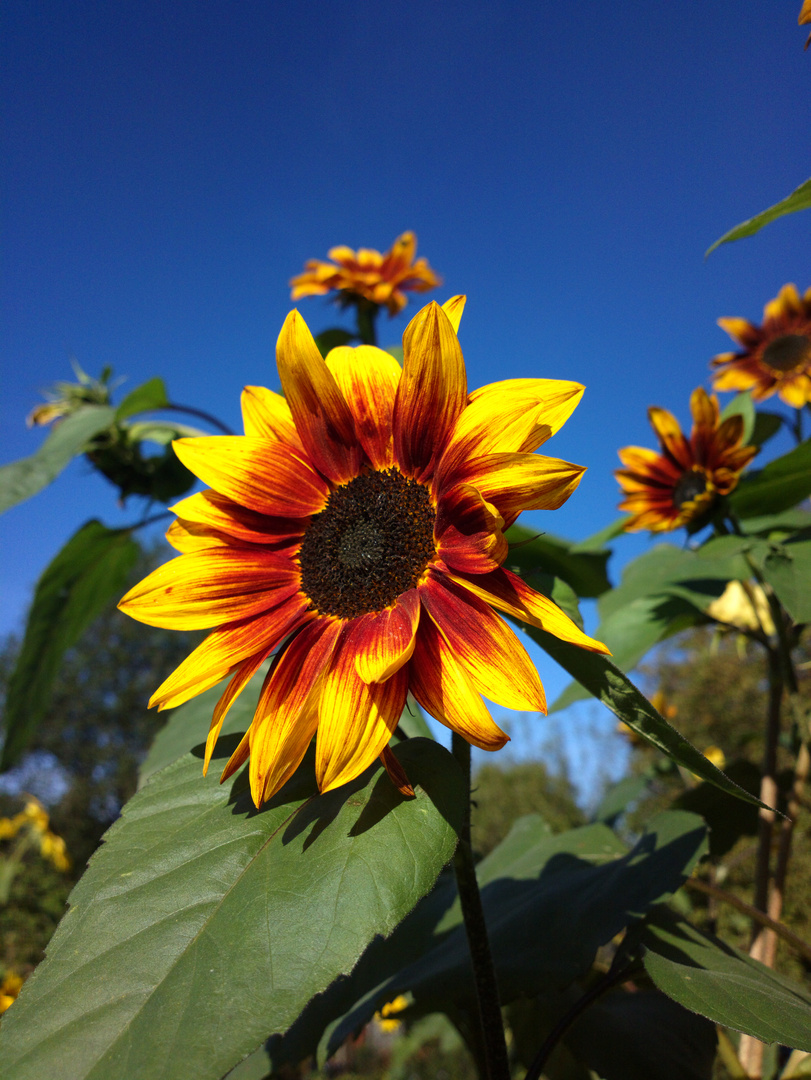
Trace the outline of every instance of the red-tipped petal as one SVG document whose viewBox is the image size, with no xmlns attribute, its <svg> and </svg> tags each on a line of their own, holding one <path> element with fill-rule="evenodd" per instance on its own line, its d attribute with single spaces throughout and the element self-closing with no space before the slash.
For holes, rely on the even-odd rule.
<svg viewBox="0 0 811 1080">
<path fill-rule="evenodd" d="M 414 797 L 415 793 L 413 787 L 409 781 L 406 773 L 399 761 L 392 751 L 389 746 L 385 746 L 382 751 L 380 757 L 389 777 L 394 785 L 404 797 Z"/>
<path fill-rule="evenodd" d="M 413 652 L 420 614 L 419 594 L 415 588 L 399 596 L 392 607 L 362 616 L 354 621 L 349 632 L 349 644 L 355 655 L 355 669 L 360 678 L 366 683 L 386 681 L 409 660 Z"/>
<path fill-rule="evenodd" d="M 508 545 L 503 533 L 504 520 L 494 505 L 486 501 L 474 486 L 467 484 L 461 484 L 443 493 L 439 501 L 434 532 L 439 556 L 452 568 L 473 573 L 487 573 L 502 564 L 508 552 Z"/>
</svg>

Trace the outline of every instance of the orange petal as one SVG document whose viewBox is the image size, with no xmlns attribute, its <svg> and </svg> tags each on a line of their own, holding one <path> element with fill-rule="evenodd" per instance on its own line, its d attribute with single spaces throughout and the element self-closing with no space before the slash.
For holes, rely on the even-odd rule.
<svg viewBox="0 0 811 1080">
<path fill-rule="evenodd" d="M 380 756 L 382 762 L 394 786 L 399 790 L 401 794 L 407 797 L 414 797 L 415 793 L 413 787 L 410 783 L 404 769 L 397 758 L 392 751 L 389 746 L 385 746 Z"/>
<path fill-rule="evenodd" d="M 690 468 L 693 463 L 692 453 L 676 418 L 667 410 L 652 406 L 648 410 L 649 420 L 665 452 L 669 453 L 673 460 L 685 470 Z"/>
<path fill-rule="evenodd" d="M 219 682 L 234 669 L 235 665 L 262 651 L 267 653 L 313 615 L 307 612 L 308 599 L 298 594 L 266 613 L 223 626 L 212 632 L 164 681 L 151 697 L 149 707 L 157 706 L 161 709 L 176 707 Z"/>
<path fill-rule="evenodd" d="M 123 597 L 118 606 L 130 616 L 149 625 L 174 629 L 201 629 L 244 618 L 276 606 L 294 595 L 299 590 L 300 570 L 291 559 L 257 549 L 210 548 L 180 556 L 155 570 Z"/>
<path fill-rule="evenodd" d="M 349 642 L 355 655 L 355 668 L 358 675 L 364 682 L 382 682 L 387 680 L 409 660 L 413 652 L 420 612 L 419 596 L 416 589 L 411 589 L 399 597 L 391 607 L 359 617 L 353 621 L 349 634 Z"/>
<path fill-rule="evenodd" d="M 503 620 L 485 603 L 447 576 L 432 572 L 420 589 L 421 601 L 452 651 L 467 673 L 478 692 L 499 704 L 514 709 L 526 709 L 546 712 L 545 695 L 537 672 L 524 648 Z"/>
<path fill-rule="evenodd" d="M 262 544 L 275 544 L 298 537 L 302 537 L 306 527 L 306 519 L 275 517 L 253 511 L 240 506 L 226 496 L 209 490 L 188 497 L 170 508 L 186 526 L 197 525 L 241 541 Z"/>
<path fill-rule="evenodd" d="M 353 780 L 379 756 L 396 727 L 405 704 L 408 687 L 408 670 L 402 667 L 384 682 L 366 684 L 355 671 L 355 652 L 346 634 L 336 648 L 320 695 L 316 755 L 316 776 L 320 791 L 325 792 Z"/>
<path fill-rule="evenodd" d="M 550 633 L 564 641 L 570 642 L 594 652 L 609 654 L 608 648 L 602 643 L 588 636 L 550 599 L 534 590 L 515 574 L 503 567 L 485 575 L 471 575 L 451 571 L 449 576 L 467 591 L 509 615 Z"/>
<path fill-rule="evenodd" d="M 327 485 L 308 463 L 293 453 L 285 444 L 261 438 L 241 436 L 208 436 L 175 440 L 172 445 L 181 461 L 196 475 L 216 491 L 242 505 L 262 514 L 284 517 L 307 517 L 322 510 L 326 504 L 328 493 Z"/>
<path fill-rule="evenodd" d="M 303 318 L 294 310 L 287 316 L 277 343 L 277 364 L 283 389 L 299 435 L 310 459 L 323 476 L 335 483 L 343 483 L 357 476 L 362 462 L 362 450 L 356 438 L 352 414 L 332 374 L 323 359 Z"/>
<path fill-rule="evenodd" d="M 456 422 L 446 451 L 438 469 L 438 476 L 444 484 L 453 482 L 457 470 L 470 458 L 498 452 L 533 452 L 562 427 L 582 398 L 584 387 L 579 383 L 547 379 L 514 379 L 491 384 L 473 392 L 466 408 Z"/>
<path fill-rule="evenodd" d="M 485 573 L 494 569 L 504 561 L 508 552 L 508 545 L 503 533 L 504 520 L 494 505 L 486 501 L 475 487 L 468 484 L 461 484 L 443 493 L 438 503 L 435 532 L 438 553 L 448 566 L 473 573 Z"/>
<path fill-rule="evenodd" d="M 283 441 L 301 454 L 305 453 L 295 425 L 290 408 L 283 396 L 264 387 L 256 386 L 245 386 L 241 396 L 241 405 L 245 435 Z"/>
<path fill-rule="evenodd" d="M 442 309 L 448 317 L 455 334 L 458 334 L 460 323 L 467 299 L 465 295 L 457 295 L 450 298 L 442 304 Z"/>
<path fill-rule="evenodd" d="M 453 651 L 430 619 L 425 619 L 421 625 L 410 675 L 410 689 L 421 706 L 443 724 L 464 737 L 470 743 L 484 750 L 495 751 L 504 746 L 509 738 L 494 722 L 479 693 L 475 690 L 467 673 L 454 655 Z"/>
<path fill-rule="evenodd" d="M 559 508 L 569 497 L 579 484 L 585 468 L 557 459 L 534 454 L 502 453 L 469 460 L 457 473 L 458 479 L 474 486 L 486 500 L 496 506 L 507 524 L 511 524 L 521 512 L 538 509 L 550 510 Z"/>
<path fill-rule="evenodd" d="M 323 674 L 336 643 L 341 627 L 339 620 L 320 618 L 302 629 L 291 641 L 266 679 L 251 728 L 250 755 L 250 785 L 255 804 L 259 807 L 279 790 L 300 764 L 317 726 L 317 702 Z"/>
<path fill-rule="evenodd" d="M 263 650 L 254 656 L 241 663 L 214 710 L 206 743 L 203 774 L 207 775 L 212 754 L 224 721 L 230 709 L 242 691 L 259 669 L 267 657 L 269 651 Z"/>
<path fill-rule="evenodd" d="M 758 340 L 760 333 L 759 329 L 746 319 L 735 317 L 722 317 L 717 320 L 717 324 L 734 340 L 746 348 Z"/>
<path fill-rule="evenodd" d="M 326 359 L 326 365 L 333 375 L 353 415 L 358 438 L 373 468 L 386 469 L 393 465 L 392 434 L 392 417 L 397 387 L 401 376 L 401 367 L 391 354 L 370 345 L 363 345 L 356 347 L 342 346 L 331 350 Z"/>
<path fill-rule="evenodd" d="M 432 302 L 420 311 L 409 324 L 403 336 L 404 356 L 403 373 L 398 387 L 393 416 L 394 456 L 406 475 L 422 481 L 430 477 L 458 417 L 464 409 L 467 395 L 465 367 L 461 349 L 449 318 L 436 303 Z"/>
</svg>

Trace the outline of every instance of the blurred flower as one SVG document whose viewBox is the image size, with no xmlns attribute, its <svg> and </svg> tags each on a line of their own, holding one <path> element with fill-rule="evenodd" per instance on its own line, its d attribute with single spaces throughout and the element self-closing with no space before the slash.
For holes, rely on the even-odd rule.
<svg viewBox="0 0 811 1080">
<path fill-rule="evenodd" d="M 811 22 L 811 0 L 804 0 L 803 5 L 798 20 L 798 25 L 803 25 Z M 807 49 L 811 43 L 811 36 L 810 34 L 805 44 L 805 49 Z"/>
<path fill-rule="evenodd" d="M 742 347 L 743 351 L 718 354 L 710 363 L 716 370 L 713 374 L 713 388 L 717 390 L 750 390 L 754 401 L 762 401 L 777 393 L 782 400 L 794 408 L 802 408 L 806 402 L 811 402 L 811 288 L 801 298 L 794 284 L 786 284 L 776 298 L 765 305 L 762 326 L 757 326 L 742 318 L 720 318 L 717 323 Z"/>
<path fill-rule="evenodd" d="M 71 866 L 64 840 L 49 829 L 49 814 L 38 800 L 29 794 L 23 810 L 10 818 L 0 818 L 0 841 L 11 840 L 19 837 L 23 841 L 18 856 L 26 849 L 35 846 L 42 856 L 52 863 L 58 871 L 67 872 Z"/>
<path fill-rule="evenodd" d="M 391 1018 L 396 1014 L 408 1008 L 409 1002 L 405 995 L 399 995 L 391 1002 L 387 1003 L 382 1006 L 381 1010 L 374 1014 L 374 1019 L 380 1029 L 385 1032 L 397 1032 L 402 1026 L 402 1021 Z"/>
<path fill-rule="evenodd" d="M 715 745 L 709 745 L 703 752 L 703 756 L 711 762 L 718 770 L 723 770 L 726 764 L 726 758 L 722 749 Z"/>
<path fill-rule="evenodd" d="M 13 1003 L 19 994 L 23 981 L 22 976 L 7 970 L 0 984 L 0 1014 L 4 1013 Z"/>
<path fill-rule="evenodd" d="M 72 414 L 84 405 L 91 404 L 109 404 L 111 391 L 110 380 L 113 370 L 105 367 L 99 379 L 95 379 L 85 373 L 74 359 L 72 364 L 78 383 L 58 382 L 45 393 L 49 400 L 33 408 L 26 420 L 28 426 L 46 425 Z"/>
<path fill-rule="evenodd" d="M 129 591 L 118 606 L 149 625 L 181 629 L 216 629 L 156 691 L 149 704 L 169 709 L 233 675 L 214 713 L 204 760 L 207 769 L 224 717 L 233 702 L 273 649 L 282 644 L 267 677 L 250 727 L 224 770 L 224 780 L 250 757 L 250 786 L 257 807 L 273 796 L 296 770 L 317 730 L 316 777 L 321 792 L 352 781 L 380 756 L 399 790 L 412 790 L 388 744 L 410 692 L 427 711 L 479 748 L 497 750 L 509 739 L 493 722 L 480 694 L 507 708 L 546 711 L 543 687 L 525 649 L 492 607 L 595 652 L 607 649 L 586 635 L 553 603 L 502 566 L 509 550 L 503 532 L 525 510 L 558 508 L 579 484 L 583 468 L 532 453 L 565 423 L 582 395 L 582 385 L 554 380 L 520 379 L 491 384 L 468 395 L 464 361 L 456 334 L 465 298 L 455 297 L 441 308 L 433 302 L 416 315 L 405 331 L 403 370 L 390 354 L 370 345 L 336 348 L 323 360 L 301 315 L 291 311 L 278 338 L 277 361 L 285 398 L 261 387 L 248 387 L 242 400 L 246 436 L 183 439 L 174 443 L 179 458 L 212 489 L 181 501 L 166 538 L 182 554 Z"/>
<path fill-rule="evenodd" d="M 757 447 L 741 446 L 743 435 L 743 418 L 736 414 L 721 422 L 717 399 L 698 387 L 691 396 L 690 405 L 694 423 L 689 442 L 683 435 L 677 420 L 669 411 L 655 407 L 648 408 L 648 417 L 660 443 L 661 452 L 633 446 L 619 450 L 619 456 L 625 468 L 614 471 L 626 498 L 618 506 L 631 514 L 625 525 L 626 532 L 646 528 L 654 532 L 670 531 L 682 526 L 700 526 L 707 518 L 719 495 L 726 495 L 736 487 L 741 471 L 757 453 Z"/>
<path fill-rule="evenodd" d="M 303 273 L 290 280 L 292 300 L 312 295 L 323 295 L 335 290 L 342 294 L 339 298 L 343 303 L 353 303 L 358 296 L 378 306 L 386 306 L 392 317 L 405 307 L 407 302 L 406 291 L 426 292 L 441 284 L 441 279 L 433 272 L 424 257 L 415 261 L 416 237 L 412 232 L 406 232 L 397 238 L 389 251 L 383 254 L 373 249 L 360 249 L 356 252 L 345 246 L 334 247 L 327 253 L 332 262 L 308 260 Z"/>
<path fill-rule="evenodd" d="M 756 630 L 761 629 L 768 635 L 775 634 L 775 629 L 768 601 L 761 586 L 753 582 L 742 583 L 734 579 L 728 583 L 722 595 L 709 605 L 706 613 L 715 620 L 742 630 Z"/>
</svg>

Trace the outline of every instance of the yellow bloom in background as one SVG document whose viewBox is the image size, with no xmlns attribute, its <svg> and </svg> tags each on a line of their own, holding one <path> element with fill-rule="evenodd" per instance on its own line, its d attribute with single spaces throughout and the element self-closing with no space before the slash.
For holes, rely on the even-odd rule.
<svg viewBox="0 0 811 1080">
<path fill-rule="evenodd" d="M 398 1031 L 402 1026 L 402 1021 L 395 1019 L 396 1014 L 406 1009 L 409 1004 L 408 999 L 403 995 L 399 995 L 391 1002 L 387 1003 L 382 1006 L 381 1010 L 375 1013 L 373 1018 L 382 1032 L 390 1033 Z"/>
<path fill-rule="evenodd" d="M 441 284 L 441 280 L 429 266 L 425 257 L 415 260 L 416 238 L 413 232 L 404 232 L 394 243 L 388 252 L 381 253 L 373 249 L 360 249 L 356 252 L 345 246 L 334 247 L 327 253 L 332 262 L 308 260 L 303 273 L 291 279 L 291 300 L 313 295 L 324 295 L 332 291 L 340 291 L 351 302 L 351 295 L 361 297 L 379 306 L 386 306 L 392 317 L 405 307 L 407 302 L 406 292 L 426 292 Z"/>
<path fill-rule="evenodd" d="M 804 0 L 803 5 L 798 20 L 798 25 L 803 25 L 811 22 L 811 0 Z M 805 49 L 807 49 L 811 43 L 811 36 L 810 34 L 805 44 Z"/>
<path fill-rule="evenodd" d="M 13 972 L 7 971 L 0 983 L 0 1014 L 4 1013 L 13 1003 L 18 996 L 24 980 L 21 976 Z"/>
<path fill-rule="evenodd" d="M 775 634 L 775 628 L 767 598 L 761 586 L 754 582 L 743 583 L 733 580 L 728 583 L 722 595 L 708 606 L 707 613 L 710 617 L 722 623 L 744 630 L 753 630 L 762 629 L 767 635 Z"/>
<path fill-rule="evenodd" d="M 27 794 L 24 808 L 12 818 L 0 818 L 0 841 L 11 840 L 22 836 L 22 852 L 33 846 L 61 872 L 67 872 L 71 865 L 64 840 L 49 829 L 49 816 L 43 805 L 33 796 Z"/>
<path fill-rule="evenodd" d="M 717 398 L 708 396 L 702 388 L 697 388 L 691 396 L 690 405 L 694 425 L 689 440 L 683 435 L 679 423 L 669 411 L 655 407 L 648 408 L 648 417 L 660 444 L 660 452 L 631 445 L 619 451 L 619 457 L 625 467 L 614 471 L 625 497 L 618 507 L 631 515 L 625 524 L 626 531 L 648 529 L 654 532 L 670 531 L 685 525 L 699 525 L 711 511 L 718 496 L 728 494 L 736 487 L 741 471 L 757 453 L 757 447 L 743 446 L 743 418 L 737 414 L 721 422 Z"/>
<path fill-rule="evenodd" d="M 166 539 L 182 554 L 135 586 L 119 604 L 126 613 L 152 626 L 214 630 L 154 693 L 150 705 L 173 708 L 232 675 L 212 719 L 205 756 L 206 770 L 224 718 L 236 697 L 274 649 L 282 643 L 264 683 L 252 723 L 222 774 L 225 780 L 250 757 L 250 787 L 257 807 L 275 794 L 297 768 L 317 731 L 316 772 L 319 789 L 326 792 L 357 777 L 380 756 L 401 792 L 412 791 L 388 744 L 410 692 L 428 712 L 478 747 L 497 751 L 509 738 L 490 717 L 481 695 L 509 709 L 546 711 L 544 688 L 525 650 L 494 608 L 592 651 L 607 652 L 605 646 L 584 634 L 556 605 L 502 566 L 509 550 L 503 532 L 525 510 L 558 508 L 578 485 L 584 468 L 533 453 L 568 419 L 584 392 L 581 384 L 545 379 L 517 379 L 492 384 L 468 394 L 464 361 L 456 334 L 465 298 L 456 296 L 441 307 L 432 302 L 415 316 L 405 331 L 403 369 L 390 354 L 370 345 L 336 348 L 323 360 L 302 317 L 291 311 L 277 341 L 277 360 L 284 397 L 264 388 L 247 387 L 242 398 L 245 436 L 182 439 L 173 443 L 180 460 L 211 488 L 180 502 Z"/>
<path fill-rule="evenodd" d="M 742 318 L 720 318 L 718 324 L 742 347 L 742 351 L 718 354 L 712 361 L 714 390 L 750 390 L 754 401 L 762 401 L 776 394 L 791 407 L 802 408 L 806 402 L 811 402 L 811 288 L 801 298 L 794 284 L 786 284 L 777 297 L 765 305 L 762 325 L 758 326 Z"/>
</svg>

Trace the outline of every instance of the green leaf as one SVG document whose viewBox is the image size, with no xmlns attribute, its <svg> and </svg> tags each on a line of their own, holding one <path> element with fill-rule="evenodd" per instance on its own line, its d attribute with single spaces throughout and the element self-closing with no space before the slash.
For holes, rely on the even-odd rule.
<svg viewBox="0 0 811 1080">
<path fill-rule="evenodd" d="M 404 359 L 404 352 L 402 344 L 396 344 L 385 347 L 384 351 L 387 352 L 395 358 L 402 367 Z"/>
<path fill-rule="evenodd" d="M 749 802 L 760 803 L 721 772 L 698 750 L 662 717 L 636 686 L 605 656 L 587 651 L 533 627 L 522 626 L 523 630 L 595 697 L 602 702 L 620 719 L 679 765 L 731 795 Z"/>
<path fill-rule="evenodd" d="M 321 355 L 325 358 L 330 351 L 334 348 L 347 345 L 356 340 L 358 336 L 349 332 L 342 328 L 335 327 L 327 329 L 316 335 L 314 339 Z"/>
<path fill-rule="evenodd" d="M 581 597 L 597 597 L 611 588 L 606 572 L 606 565 L 610 552 L 605 548 L 575 551 L 570 541 L 545 533 L 539 536 L 523 526 L 513 525 L 506 533 L 510 548 L 505 565 L 530 580 L 533 573 L 537 572 L 561 578 Z"/>
<path fill-rule="evenodd" d="M 199 757 L 190 753 L 158 773 L 127 805 L 70 898 L 71 908 L 48 948 L 46 956 L 3 1021 L 1 1074 L 24 1080 L 59 1076 L 60 1080 L 218 1080 L 272 1033 L 286 1030 L 312 997 L 353 967 L 374 934 L 388 934 L 429 889 L 454 850 L 468 795 L 460 772 L 447 750 L 429 740 L 412 740 L 394 749 L 418 792 L 414 799 L 403 799 L 378 764 L 349 785 L 317 796 L 311 755 L 284 789 L 258 813 L 251 803 L 245 771 L 221 787 L 216 781 L 217 766 L 203 779 Z"/>
<path fill-rule="evenodd" d="M 130 392 L 117 407 L 115 415 L 117 422 L 139 413 L 158 410 L 166 408 L 169 404 L 168 397 L 164 381 L 159 377 L 154 377 Z"/>
<path fill-rule="evenodd" d="M 705 253 L 705 258 L 720 245 L 753 235 L 766 225 L 784 215 L 800 211 L 811 207 L 811 178 L 793 191 L 789 196 L 750 219 L 741 223 L 726 233 L 711 245 Z"/>
<path fill-rule="evenodd" d="M 627 810 L 628 806 L 637 801 L 647 790 L 649 783 L 648 776 L 633 776 L 624 778 L 614 785 L 607 791 L 593 815 L 593 820 L 613 826 L 617 818 Z"/>
<path fill-rule="evenodd" d="M 760 534 L 769 535 L 777 533 L 789 534 L 799 530 L 811 528 L 811 515 L 808 511 L 796 509 L 780 513 L 746 518 L 745 525 L 747 535 Z"/>
<path fill-rule="evenodd" d="M 90 440 L 111 425 L 114 419 L 114 410 L 108 406 L 98 405 L 85 405 L 56 425 L 36 453 L 30 456 L 0 467 L 0 513 L 31 497 L 52 482 L 74 457 L 82 453 Z"/>
<path fill-rule="evenodd" d="M 741 836 L 755 836 L 758 828 L 759 812 L 757 807 L 737 800 L 731 802 L 726 795 L 711 784 L 702 783 L 680 794 L 674 802 L 674 807 L 698 814 L 708 824 L 710 851 L 713 858 L 719 859 L 729 851 Z M 760 769 L 754 763 L 738 759 L 726 766 L 726 775 L 737 784 L 754 795 L 760 790 Z"/>
<path fill-rule="evenodd" d="M 750 392 L 740 392 L 723 409 L 720 419 L 723 421 L 734 415 L 741 415 L 744 424 L 742 441 L 744 445 L 749 444 L 755 428 L 755 409 Z"/>
<path fill-rule="evenodd" d="M 148 441 L 164 447 L 174 439 L 205 436 L 206 432 L 193 426 L 181 424 L 171 421 L 148 420 L 146 421 L 138 421 L 124 425 L 132 442 Z"/>
<path fill-rule="evenodd" d="M 502 1003 L 539 992 L 549 984 L 566 985 L 590 968 L 597 948 L 680 886 L 706 849 L 704 824 L 693 815 L 667 811 L 654 817 L 630 853 L 608 827 L 596 823 L 551 837 L 536 814 L 519 820 L 503 843 L 478 865 L 477 872 Z M 333 1053 L 349 1033 L 368 1020 L 383 1003 L 407 992 L 414 1001 L 416 1015 L 470 1004 L 473 984 L 468 947 L 458 900 L 450 882 L 425 899 L 387 942 L 374 942 L 348 982 L 327 993 L 325 1002 L 315 1003 L 290 1035 L 299 1036 L 297 1051 L 310 1049 L 299 1033 L 309 1018 L 312 1039 L 330 996 L 358 1001 L 327 1033 L 319 1056 Z"/>
<path fill-rule="evenodd" d="M 658 988 L 685 1007 L 715 1022 L 753 1036 L 765 1042 L 778 1042 L 790 1047 L 811 1051 L 811 999 L 803 988 L 710 934 L 699 930 L 664 909 L 645 925 L 642 936 L 645 968 Z"/>
<path fill-rule="evenodd" d="M 628 515 L 623 516 L 601 530 L 581 541 L 574 543 L 570 549 L 574 553 L 602 552 L 608 542 L 624 534 Z"/>
<path fill-rule="evenodd" d="M 779 432 L 784 422 L 784 418 L 779 414 L 764 410 L 756 410 L 754 429 L 749 440 L 750 444 L 761 447 Z"/>
<path fill-rule="evenodd" d="M 750 473 L 742 479 L 730 497 L 732 508 L 742 518 L 746 518 L 779 513 L 793 508 L 811 494 L 811 440 L 807 440 L 760 470 Z"/>
<path fill-rule="evenodd" d="M 110 530 L 95 519 L 81 527 L 48 566 L 37 584 L 20 653 L 9 680 L 5 708 L 5 741 L 0 768 L 7 768 L 19 758 L 50 702 L 54 682 L 65 652 L 110 602 L 123 594 L 129 573 L 137 559 L 139 549 L 128 530 Z"/>
<path fill-rule="evenodd" d="M 798 623 L 811 622 L 811 538 L 807 534 L 787 539 L 783 544 L 773 544 L 772 549 L 763 562 L 764 577 L 774 590 L 778 598 L 794 621 Z"/>
</svg>

